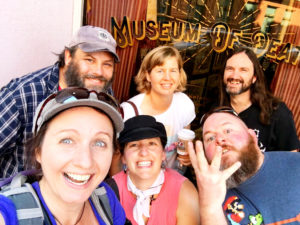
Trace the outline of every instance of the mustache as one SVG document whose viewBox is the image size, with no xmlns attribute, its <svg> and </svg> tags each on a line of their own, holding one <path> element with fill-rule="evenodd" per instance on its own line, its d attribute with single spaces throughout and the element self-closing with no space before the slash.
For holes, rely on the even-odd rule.
<svg viewBox="0 0 300 225">
<path fill-rule="evenodd" d="M 108 81 L 105 77 L 101 76 L 97 76 L 89 74 L 87 75 L 85 75 L 84 74 L 83 79 L 96 79 L 101 81 L 108 82 Z"/>
</svg>

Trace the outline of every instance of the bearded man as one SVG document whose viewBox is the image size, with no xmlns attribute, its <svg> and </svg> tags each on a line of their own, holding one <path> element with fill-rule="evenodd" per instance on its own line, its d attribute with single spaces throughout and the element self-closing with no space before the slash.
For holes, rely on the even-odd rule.
<svg viewBox="0 0 300 225">
<path fill-rule="evenodd" d="M 37 107 L 44 99 L 54 92 L 67 87 L 82 87 L 91 90 L 111 92 L 111 83 L 113 80 L 115 63 L 120 61 L 116 51 L 116 42 L 108 31 L 102 28 L 90 26 L 82 26 L 72 38 L 70 43 L 58 56 L 58 61 L 53 65 L 12 80 L 0 90 L 0 112 L 1 116 L 0 121 L 0 179 L 10 176 L 20 171 L 24 170 L 25 158 L 23 153 L 25 144 L 32 135 L 33 117 Z"/>
<path fill-rule="evenodd" d="M 284 102 L 273 96 L 266 86 L 265 78 L 263 70 L 255 54 L 251 49 L 244 47 L 238 47 L 230 52 L 225 65 L 222 83 L 220 90 L 220 97 L 219 106 L 230 106 L 238 113 L 241 119 L 245 122 L 247 126 L 255 131 L 259 141 L 259 146 L 262 151 L 296 151 L 300 148 L 299 139 L 296 130 L 293 115 Z"/>
<path fill-rule="evenodd" d="M 203 141 L 204 151 L 201 141 L 197 141 L 195 146 L 196 154 L 192 142 L 189 143 L 188 149 L 192 164 L 195 170 L 199 195 L 201 225 L 254 224 L 258 225 L 267 224 L 284 224 L 295 225 L 300 223 L 300 154 L 293 152 L 268 152 L 262 153 L 257 143 L 257 138 L 255 132 L 247 127 L 245 123 L 241 120 L 233 109 L 228 107 L 221 107 L 212 110 L 203 116 L 201 120 L 203 131 Z"/>
</svg>

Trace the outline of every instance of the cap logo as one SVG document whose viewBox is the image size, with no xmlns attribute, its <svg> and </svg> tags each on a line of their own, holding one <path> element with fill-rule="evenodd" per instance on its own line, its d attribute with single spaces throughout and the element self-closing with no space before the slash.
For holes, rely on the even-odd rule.
<svg viewBox="0 0 300 225">
<path fill-rule="evenodd" d="M 98 33 L 98 37 L 99 39 L 104 41 L 109 42 L 109 40 L 108 36 L 105 32 L 99 31 Z"/>
</svg>

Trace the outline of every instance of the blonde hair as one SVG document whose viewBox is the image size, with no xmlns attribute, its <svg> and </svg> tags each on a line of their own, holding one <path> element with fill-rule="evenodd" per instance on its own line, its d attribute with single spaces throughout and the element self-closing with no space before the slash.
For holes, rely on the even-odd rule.
<svg viewBox="0 0 300 225">
<path fill-rule="evenodd" d="M 138 73 L 135 78 L 135 82 L 137 85 L 137 90 L 140 92 L 144 92 L 149 93 L 151 89 L 151 84 L 147 79 L 147 73 L 150 74 L 150 73 L 155 66 L 160 66 L 164 64 L 165 60 L 169 57 L 176 57 L 180 74 L 179 82 L 178 86 L 175 91 L 176 92 L 180 92 L 185 90 L 185 88 L 187 81 L 187 77 L 185 72 L 183 68 L 183 62 L 181 56 L 179 52 L 176 48 L 169 46 L 160 46 L 158 47 L 153 49 L 148 53 L 147 54 L 143 60 L 139 70 Z"/>
</svg>

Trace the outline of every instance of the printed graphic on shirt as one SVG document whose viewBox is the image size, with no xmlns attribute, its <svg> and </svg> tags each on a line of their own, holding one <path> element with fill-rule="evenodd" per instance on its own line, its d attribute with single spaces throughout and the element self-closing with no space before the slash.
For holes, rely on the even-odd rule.
<svg viewBox="0 0 300 225">
<path fill-rule="evenodd" d="M 265 152 L 266 150 L 266 148 L 260 140 L 259 142 L 259 132 L 261 132 L 257 129 L 254 129 L 254 131 L 256 134 L 258 141 L 259 147 L 262 152 Z"/>
<path fill-rule="evenodd" d="M 261 214 L 259 213 L 256 215 L 249 215 L 249 217 L 250 223 L 247 225 L 262 225 L 263 223 L 263 218 Z"/>
<path fill-rule="evenodd" d="M 260 212 L 255 215 L 251 213 L 248 217 L 244 214 L 246 210 L 244 204 L 242 204 L 240 199 L 236 196 L 230 196 L 226 201 L 223 207 L 223 209 L 228 220 L 230 225 L 263 225 L 263 218 Z"/>
<path fill-rule="evenodd" d="M 241 200 L 236 196 L 230 196 L 226 201 L 223 207 L 223 211 L 224 210 L 228 220 L 229 220 L 231 225 L 240 225 L 240 223 L 243 219 L 245 217 L 245 213 L 243 212 L 244 208 L 244 205 L 239 203 Z"/>
</svg>

